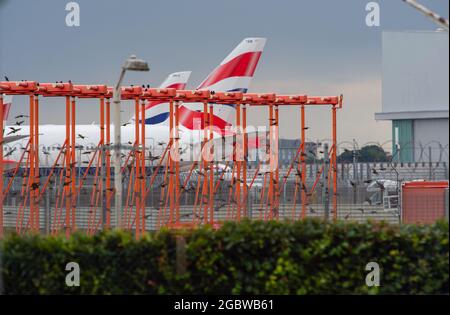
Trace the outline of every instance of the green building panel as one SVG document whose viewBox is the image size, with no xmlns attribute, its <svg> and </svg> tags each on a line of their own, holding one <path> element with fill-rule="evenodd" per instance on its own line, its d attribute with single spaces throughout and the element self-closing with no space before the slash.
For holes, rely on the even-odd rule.
<svg viewBox="0 0 450 315">
<path fill-rule="evenodd" d="M 414 162 L 414 145 L 413 124 L 413 120 L 393 120 L 392 132 L 393 146 L 393 160 L 399 162 Z"/>
</svg>

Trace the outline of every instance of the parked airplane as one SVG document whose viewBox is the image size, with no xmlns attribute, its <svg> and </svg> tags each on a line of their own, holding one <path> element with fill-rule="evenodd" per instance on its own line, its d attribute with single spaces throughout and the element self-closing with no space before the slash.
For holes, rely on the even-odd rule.
<svg viewBox="0 0 450 315">
<path fill-rule="evenodd" d="M 247 92 L 266 42 L 266 38 L 245 38 L 206 78 L 196 89 L 225 92 L 230 91 L 238 91 Z M 145 120 L 146 126 L 146 149 L 151 160 L 156 160 L 163 152 L 169 140 L 168 120 L 169 116 L 169 104 L 162 102 L 149 102 L 146 106 Z M 203 115 L 200 111 L 204 108 L 202 103 L 190 103 L 180 106 L 180 161 L 186 161 L 194 159 L 192 148 L 194 143 L 200 143 L 203 133 Z M 51 166 L 57 157 L 65 138 L 65 125 L 40 125 L 39 130 L 39 152 L 40 166 L 45 167 Z M 78 163 L 85 165 L 99 141 L 99 125 L 76 125 L 76 132 L 77 136 L 76 143 L 77 150 L 76 154 Z M 4 133 L 23 138 L 4 144 L 4 164 L 18 162 L 28 140 L 29 126 L 20 126 L 6 126 Z M 225 129 L 233 124 L 235 115 L 234 106 L 214 104 L 214 123 L 216 130 L 213 137 L 221 139 Z M 161 85 L 160 88 L 169 88 L 184 89 L 190 76 L 190 71 L 172 73 Z M 122 145 L 130 145 L 134 142 L 135 120 L 133 116 L 128 122 L 122 126 Z M 115 129 L 111 125 L 111 136 Z"/>
</svg>

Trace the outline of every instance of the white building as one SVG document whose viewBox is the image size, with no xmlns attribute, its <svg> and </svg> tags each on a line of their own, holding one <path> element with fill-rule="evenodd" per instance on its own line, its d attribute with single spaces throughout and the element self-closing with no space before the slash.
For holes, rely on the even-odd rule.
<svg viewBox="0 0 450 315">
<path fill-rule="evenodd" d="M 394 160 L 403 162 L 438 161 L 449 162 L 449 33 L 442 31 L 402 31 L 400 32 L 383 32 L 382 39 L 382 112 L 374 114 L 377 120 L 391 120 Z"/>
</svg>

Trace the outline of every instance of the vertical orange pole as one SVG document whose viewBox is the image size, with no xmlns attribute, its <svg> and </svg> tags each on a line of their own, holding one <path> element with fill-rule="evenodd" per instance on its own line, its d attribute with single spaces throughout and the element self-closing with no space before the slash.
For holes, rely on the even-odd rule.
<svg viewBox="0 0 450 315">
<path fill-rule="evenodd" d="M 112 195 L 111 190 L 111 172 L 110 168 L 111 164 L 110 156 L 111 158 L 110 149 L 106 150 L 106 210 L 107 208 L 106 224 L 107 228 L 111 228 L 111 207 L 110 196 Z M 106 100 L 106 141 L 109 149 L 111 143 L 110 135 L 111 137 L 110 128 L 110 100 L 108 97 Z"/>
<path fill-rule="evenodd" d="M 134 154 L 135 162 L 134 164 L 136 176 L 136 180 L 134 185 L 135 189 L 135 201 L 136 205 L 135 224 L 135 233 L 136 239 L 140 239 L 141 221 L 140 200 L 139 196 L 140 184 L 140 160 L 139 145 L 140 139 L 139 135 L 140 127 L 139 129 L 140 116 L 139 103 L 139 99 L 137 96 L 135 99 L 135 139 Z"/>
<path fill-rule="evenodd" d="M 169 180 L 168 191 L 167 191 L 169 198 L 169 224 L 173 224 L 174 215 L 174 211 L 173 204 L 174 200 L 173 195 L 173 174 L 174 170 L 173 163 L 173 158 L 172 154 L 174 137 L 173 138 L 174 118 L 174 102 L 172 98 L 169 102 L 169 131 L 170 135 L 169 144 L 170 146 L 167 163 L 169 163 Z"/>
<path fill-rule="evenodd" d="M 248 147 L 248 136 L 246 131 L 247 127 L 247 106 L 244 104 L 242 107 L 242 128 L 244 133 L 244 137 L 243 142 L 244 146 L 243 150 L 244 160 L 242 165 L 243 171 L 243 190 L 244 202 L 243 206 L 244 212 L 244 217 L 248 216 L 247 215 L 247 202 L 248 198 L 247 175 L 247 169 Z"/>
<path fill-rule="evenodd" d="M 306 215 L 307 195 L 305 188 L 306 190 L 306 162 L 305 155 L 306 137 L 305 114 L 305 106 L 301 104 L 301 127 L 301 151 L 300 155 L 301 173 L 301 197 L 302 203 L 301 214 L 301 218 L 304 219 Z"/>
<path fill-rule="evenodd" d="M 104 180 L 103 175 L 104 177 L 105 173 L 103 168 L 107 166 L 103 164 L 104 160 L 106 165 L 106 155 L 105 144 L 106 146 L 105 139 L 105 101 L 103 96 L 101 96 L 100 99 L 100 138 L 101 148 L 102 148 L 99 152 L 99 158 L 102 178 L 99 182 L 99 186 L 101 187 L 101 199 L 102 209 L 103 211 L 103 207 L 106 207 L 106 203 L 104 206 L 103 203 L 107 199 L 107 195 L 105 199 L 103 194 L 107 194 L 107 190 L 105 189 L 104 184 Z M 107 229 L 107 219 L 102 217 L 102 221 L 106 226 L 103 226 L 103 229 Z M 102 216 L 105 215 L 102 210 Z"/>
<path fill-rule="evenodd" d="M 275 161 L 274 160 L 272 150 L 273 150 L 272 146 L 273 142 L 273 126 L 274 118 L 273 105 L 269 105 L 269 158 L 269 188 L 268 195 L 269 219 L 273 218 L 272 217 L 273 192 L 273 182 L 274 178 L 273 169 Z"/>
<path fill-rule="evenodd" d="M 71 108 L 70 96 L 66 96 L 66 136 L 65 161 L 65 172 L 64 189 L 64 193 L 66 201 L 66 205 L 65 232 L 67 238 L 71 237 L 70 236 L 71 216 L 70 210 L 71 212 L 71 198 L 69 193 L 70 171 L 70 146 L 71 148 L 70 141 L 70 106 Z"/>
<path fill-rule="evenodd" d="M 240 138 L 241 136 L 241 112 L 240 103 L 236 104 L 236 126 L 237 130 L 236 141 L 236 183 L 237 183 L 235 196 L 237 208 L 237 221 L 239 222 L 241 219 L 241 176 L 241 160 L 240 162 L 241 156 Z"/>
<path fill-rule="evenodd" d="M 275 151 L 276 158 L 275 160 L 275 164 L 274 166 L 276 167 L 274 183 L 274 205 L 276 209 L 276 218 L 278 218 L 279 214 L 279 171 L 278 146 L 276 146 Z M 275 137 L 277 142 L 278 142 L 279 130 L 279 107 L 275 105 L 274 110 L 275 118 L 274 125 L 274 137 Z"/>
<path fill-rule="evenodd" d="M 207 224 L 208 220 L 208 214 L 207 209 L 208 209 L 207 205 L 204 205 L 205 197 L 207 193 L 208 187 L 208 175 L 207 177 L 208 170 L 208 166 L 206 161 L 204 157 L 203 151 L 201 152 L 201 159 L 203 170 L 203 179 L 202 196 L 200 206 L 200 210 L 202 205 L 204 208 L 203 214 L 203 218 L 204 224 Z M 206 143 L 208 140 L 207 130 L 207 126 L 209 123 L 208 109 L 208 105 L 206 101 L 204 102 L 203 103 L 203 143 L 202 150 L 204 150 L 206 149 Z"/>
<path fill-rule="evenodd" d="M 33 185 L 35 180 L 35 161 L 34 163 L 35 155 L 35 146 L 34 131 L 35 133 L 34 125 L 35 121 L 34 112 L 34 95 L 30 95 L 29 103 L 30 119 L 29 134 L 30 132 L 30 151 L 29 155 L 30 159 L 29 172 L 29 185 Z M 31 224 L 31 229 L 34 230 L 35 216 L 35 210 L 34 212 L 35 206 L 34 190 L 29 186 L 29 195 L 30 193 L 29 202 L 29 217 Z"/>
<path fill-rule="evenodd" d="M 71 225 L 72 231 L 76 231 L 76 206 L 75 202 L 76 194 L 76 171 L 75 173 L 76 159 L 75 155 L 76 149 L 76 133 L 75 135 L 76 129 L 76 101 L 75 97 L 72 97 L 71 108 L 71 151 L 70 149 L 71 155 L 71 201 L 72 199 L 71 206 Z"/>
<path fill-rule="evenodd" d="M 332 160 L 333 183 L 333 217 L 335 221 L 337 218 L 337 136 L 336 115 L 336 107 L 337 106 L 333 105 L 332 110 L 332 139 L 333 143 Z"/>
<path fill-rule="evenodd" d="M 214 223 L 214 173 L 213 169 L 214 165 L 214 154 L 213 133 L 213 129 L 214 117 L 213 106 L 214 105 L 210 104 L 209 111 L 209 136 L 210 142 L 211 148 L 210 146 L 210 150 L 209 173 L 210 177 L 209 178 L 209 200 L 210 206 L 209 204 L 210 212 L 210 224 L 213 225 Z"/>
<path fill-rule="evenodd" d="M 140 194 L 141 198 L 141 202 L 140 202 L 142 210 L 141 235 L 145 233 L 146 210 L 145 206 L 146 204 L 145 199 L 146 193 L 145 195 L 146 187 L 146 176 L 145 153 L 145 135 L 146 137 L 145 128 L 145 107 L 146 105 L 145 100 L 142 100 L 141 105 L 141 115 L 140 119 L 141 133 L 141 144 L 142 148 L 141 153 L 141 177 L 142 175 L 141 184 L 141 190 Z"/>
<path fill-rule="evenodd" d="M 174 125 L 175 131 L 175 157 L 175 172 L 174 176 L 175 184 L 175 198 L 176 224 L 178 224 L 180 220 L 179 195 L 180 193 L 179 180 L 179 176 L 180 168 L 179 161 L 180 157 L 179 146 L 179 136 L 180 138 L 179 129 L 179 103 L 177 100 L 175 103 L 175 127 Z"/>
<path fill-rule="evenodd" d="M 173 100 L 170 100 L 169 105 L 170 106 L 169 111 L 169 117 L 170 115 L 169 123 L 170 135 L 170 139 L 169 141 L 171 146 L 170 149 L 168 158 L 169 166 L 169 190 L 167 191 L 169 194 L 169 204 L 170 202 L 169 211 L 169 223 L 172 224 L 174 223 L 174 209 L 173 186 L 173 175 L 174 171 L 173 156 L 174 140 L 174 135 L 173 137 L 174 129 L 174 107 Z"/>
<path fill-rule="evenodd" d="M 4 231 L 3 206 L 4 195 L 3 188 L 3 173 L 4 169 L 3 158 L 3 133 L 4 125 L 3 127 L 4 115 L 4 110 L 3 97 L 1 93 L 0 95 L 0 239 L 4 238 L 3 237 Z"/>
<path fill-rule="evenodd" d="M 40 232 L 40 225 L 39 218 L 40 216 L 38 196 L 40 191 L 39 186 L 40 181 L 39 162 L 39 100 L 36 94 L 34 101 L 34 114 L 35 118 L 34 127 L 35 149 L 35 182 L 37 185 L 35 190 L 34 188 L 34 199 L 36 203 L 35 206 L 35 220 L 34 224 L 35 232 Z"/>
</svg>

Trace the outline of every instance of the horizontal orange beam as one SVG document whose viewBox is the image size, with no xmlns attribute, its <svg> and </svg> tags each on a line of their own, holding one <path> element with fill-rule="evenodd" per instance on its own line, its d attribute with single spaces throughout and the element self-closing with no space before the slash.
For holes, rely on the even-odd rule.
<svg viewBox="0 0 450 315">
<path fill-rule="evenodd" d="M 0 82 L 0 93 L 6 94 L 9 95 L 27 95 L 32 94 L 36 91 L 38 87 L 38 83 L 35 81 L 14 81 L 16 82 L 8 81 L 4 81 Z"/>
<path fill-rule="evenodd" d="M 200 102 L 204 102 L 220 104 L 244 104 L 252 106 L 261 106 L 274 105 L 278 106 L 301 105 L 328 105 L 342 107 L 342 96 L 308 96 L 303 94 L 291 95 L 278 95 L 274 93 L 253 93 L 231 92 L 217 92 L 205 90 L 177 90 L 169 88 L 164 89 L 156 88 L 148 88 L 137 86 L 123 86 L 121 89 L 121 100 L 133 100 L 137 98 L 142 100 L 175 101 L 181 101 L 185 103 Z M 70 82 L 62 83 L 39 83 L 35 81 L 18 81 L 14 82 L 6 81 L 0 81 L 0 92 L 9 95 L 27 95 L 34 94 L 48 97 L 57 96 L 70 96 L 82 98 L 111 98 L 113 95 L 113 88 L 105 85 L 74 85 Z"/>
<path fill-rule="evenodd" d="M 175 100 L 179 101 L 188 102 L 200 102 L 209 101 L 209 100 L 211 96 L 211 92 L 207 90 L 176 90 Z"/>
<path fill-rule="evenodd" d="M 74 85 L 73 88 L 72 96 L 75 96 L 81 98 L 96 98 L 105 97 L 108 93 L 108 87 L 105 85 Z"/>
<path fill-rule="evenodd" d="M 170 88 L 145 88 L 141 96 L 142 99 L 157 100 L 165 100 L 176 97 L 176 89 Z"/>
</svg>

